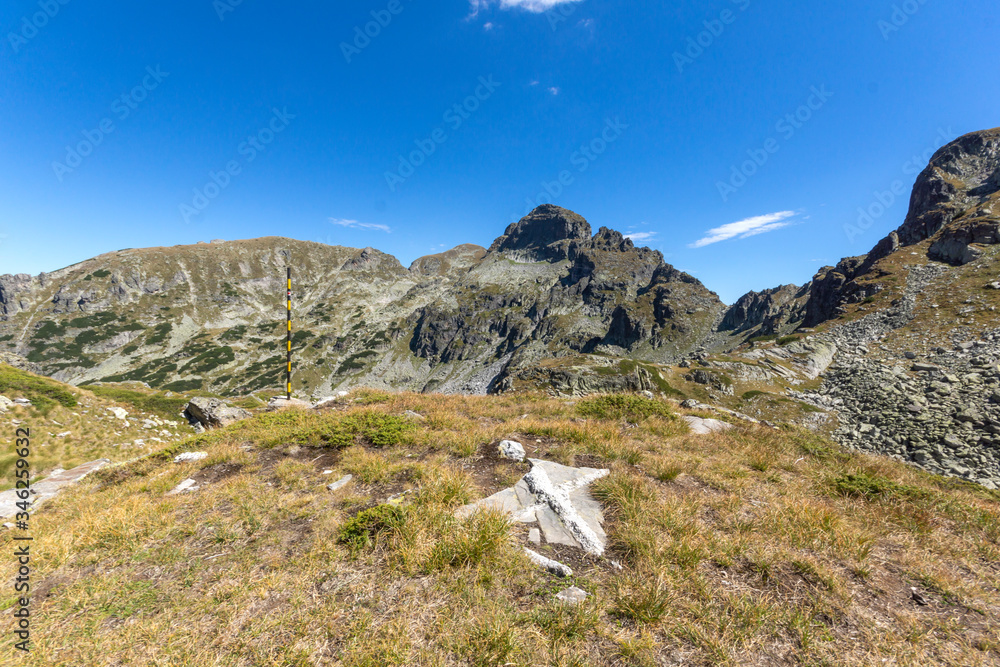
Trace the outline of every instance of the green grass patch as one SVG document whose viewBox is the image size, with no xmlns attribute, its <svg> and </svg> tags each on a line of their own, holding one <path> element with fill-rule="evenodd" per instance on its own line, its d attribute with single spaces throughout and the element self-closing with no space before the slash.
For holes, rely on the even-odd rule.
<svg viewBox="0 0 1000 667">
<path fill-rule="evenodd" d="M 582 400 L 577 406 L 577 412 L 583 416 L 606 420 L 626 419 L 632 422 L 637 422 L 653 416 L 671 418 L 675 415 L 666 404 L 660 401 L 630 394 L 616 394 L 599 396 Z"/>
</svg>

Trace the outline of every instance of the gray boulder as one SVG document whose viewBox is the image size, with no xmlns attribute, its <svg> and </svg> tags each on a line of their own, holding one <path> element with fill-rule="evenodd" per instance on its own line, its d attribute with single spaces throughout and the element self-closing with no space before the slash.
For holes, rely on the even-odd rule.
<svg viewBox="0 0 1000 667">
<path fill-rule="evenodd" d="M 200 424 L 206 428 L 220 428 L 251 417 L 251 413 L 245 409 L 231 407 L 219 399 L 198 397 L 191 400 L 185 409 L 184 414 L 190 422 Z"/>
</svg>

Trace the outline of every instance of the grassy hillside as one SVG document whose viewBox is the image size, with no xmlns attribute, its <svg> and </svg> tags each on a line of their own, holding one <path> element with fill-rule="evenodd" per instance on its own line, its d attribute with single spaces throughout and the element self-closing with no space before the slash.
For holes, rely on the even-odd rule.
<svg viewBox="0 0 1000 667">
<path fill-rule="evenodd" d="M 105 387 L 77 388 L 0 363 L 0 394 L 10 399 L 25 398 L 31 401 L 31 406 L 15 406 L 0 414 L 0 425 L 5 431 L 5 439 L 12 444 L 16 428 L 29 428 L 33 445 L 29 460 L 34 478 L 44 477 L 55 468 L 68 469 L 99 458 L 122 461 L 145 455 L 194 432 L 179 415 L 188 399 L 180 395 L 170 396 L 143 388 Z M 0 452 L 0 492 L 15 485 L 12 469 L 18 457 L 11 446 Z M 126 419 L 119 419 L 110 412 L 111 408 L 124 408 L 128 414 Z M 154 426 L 146 420 L 158 419 L 161 423 Z"/>
<path fill-rule="evenodd" d="M 922 473 L 887 460 L 849 453 L 803 430 L 748 427 L 709 436 L 692 436 L 669 403 L 619 396 L 567 401 L 534 396 L 466 397 L 362 392 L 330 411 L 273 413 L 181 442 L 142 460 L 102 471 L 40 510 L 33 520 L 36 588 L 34 612 L 35 664 L 264 665 L 873 665 L 992 665 L 1000 661 L 1000 495 Z M 455 508 L 515 483 L 528 466 L 501 461 L 493 452 L 499 438 L 518 438 L 533 457 L 612 470 L 594 489 L 605 505 L 610 546 L 605 560 L 545 545 L 541 551 L 574 567 L 572 580 L 557 579 L 529 565 L 521 550 L 527 531 L 491 513 L 456 521 Z M 553 595 L 574 584 L 591 594 L 578 608 L 557 603 Z M 181 450 L 207 450 L 208 459 L 175 465 L 171 457 Z M 199 491 L 178 496 L 166 493 L 187 477 L 199 481 Z M 356 479 L 342 491 L 328 492 L 324 485 L 348 472 Z M 3 559 L 0 572 L 11 578 L 11 559 Z M 0 550 L 9 551 L 11 535 L 3 533 Z M 0 607 L 13 603 L 6 587 Z"/>
</svg>

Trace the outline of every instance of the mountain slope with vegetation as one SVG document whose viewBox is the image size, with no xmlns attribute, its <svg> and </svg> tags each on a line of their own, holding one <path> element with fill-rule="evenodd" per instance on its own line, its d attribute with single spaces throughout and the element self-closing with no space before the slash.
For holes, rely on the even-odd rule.
<svg viewBox="0 0 1000 667">
<path fill-rule="evenodd" d="M 1000 661 L 1000 496 L 976 486 L 923 473 L 886 459 L 848 452 L 804 429 L 746 424 L 707 436 L 689 432 L 675 403 L 633 396 L 605 396 L 576 401 L 529 394 L 478 397 L 362 392 L 344 398 L 327 410 L 274 412 L 183 441 L 135 462 L 104 469 L 38 511 L 34 518 L 34 658 L 39 664 L 332 665 L 776 665 L 991 665 Z M 609 547 L 604 557 L 577 556 L 556 544 L 534 547 L 573 566 L 573 578 L 563 580 L 533 566 L 522 553 L 526 530 L 489 511 L 457 520 L 455 509 L 513 484 L 528 468 L 496 456 L 498 441 L 516 437 L 533 458 L 611 470 L 593 489 L 605 508 Z M 579 606 L 558 601 L 554 595 L 574 585 L 589 594 Z M 177 452 L 206 451 L 207 459 L 173 464 Z M 325 485 L 345 474 L 355 475 L 348 487 L 332 492 Z M 185 478 L 198 481 L 197 492 L 169 494 Z M 10 559 L 0 562 L 0 577 L 11 577 Z M 12 549 L 9 531 L 0 540 Z"/>
</svg>

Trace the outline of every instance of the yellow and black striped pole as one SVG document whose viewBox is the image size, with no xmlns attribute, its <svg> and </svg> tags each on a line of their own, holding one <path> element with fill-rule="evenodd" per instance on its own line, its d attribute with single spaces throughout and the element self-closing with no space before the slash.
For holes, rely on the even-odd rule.
<svg viewBox="0 0 1000 667">
<path fill-rule="evenodd" d="M 291 401 L 292 383 L 292 309 L 292 270 L 290 266 L 287 269 L 287 377 L 286 381 L 287 399 Z"/>
</svg>

